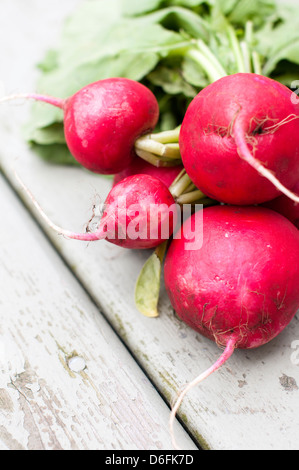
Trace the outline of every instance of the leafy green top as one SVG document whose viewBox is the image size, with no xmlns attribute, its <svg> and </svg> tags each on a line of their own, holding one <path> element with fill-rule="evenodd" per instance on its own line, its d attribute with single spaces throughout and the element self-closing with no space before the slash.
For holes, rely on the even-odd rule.
<svg viewBox="0 0 299 470">
<path fill-rule="evenodd" d="M 65 99 L 84 86 L 95 81 L 114 76 L 126 77 L 145 83 L 155 93 L 160 105 L 161 117 L 158 130 L 172 129 L 180 124 L 189 103 L 201 89 L 220 76 L 250 69 L 247 51 L 254 51 L 255 62 L 252 70 L 274 77 L 289 86 L 299 77 L 299 21 L 292 8 L 280 7 L 272 0 L 111 0 L 107 2 L 94 0 L 84 3 L 66 20 L 57 49 L 49 50 L 39 66 L 41 72 L 37 91 Z M 32 108 L 31 117 L 25 128 L 26 137 L 39 151 L 44 158 L 61 163 L 74 163 L 66 148 L 62 123 L 62 111 L 36 102 Z M 209 65 L 205 66 L 207 58 Z"/>
</svg>

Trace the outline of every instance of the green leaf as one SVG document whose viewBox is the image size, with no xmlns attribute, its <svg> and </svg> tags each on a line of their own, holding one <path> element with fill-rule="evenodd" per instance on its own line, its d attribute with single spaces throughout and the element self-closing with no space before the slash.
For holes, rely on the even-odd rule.
<svg viewBox="0 0 299 470">
<path fill-rule="evenodd" d="M 223 14 L 228 17 L 229 22 L 235 25 L 244 25 L 249 20 L 253 21 L 255 25 L 260 26 L 265 23 L 265 21 L 275 13 L 276 9 L 276 2 L 273 0 L 217 0 Z"/>
<path fill-rule="evenodd" d="M 69 17 L 65 23 L 57 48 L 49 51 L 39 65 L 41 74 L 36 91 L 62 98 L 67 98 L 89 83 L 114 76 L 127 77 L 141 82 L 150 87 L 157 98 L 160 106 L 160 119 L 157 129 L 162 130 L 177 126 L 181 123 L 188 105 L 196 93 L 209 84 L 208 76 L 204 61 L 197 63 L 187 57 L 188 51 L 201 43 L 210 49 L 211 54 L 207 54 L 208 59 L 214 56 L 227 74 L 236 73 L 236 60 L 226 33 L 228 25 L 235 28 L 238 39 L 244 39 L 245 24 L 249 19 L 254 23 L 253 44 L 265 64 L 264 73 L 270 74 L 285 83 L 295 77 L 299 63 L 297 51 L 299 47 L 299 21 L 294 10 L 276 6 L 274 0 L 111 0 L 92 0 L 81 4 Z M 53 145 L 63 145 L 63 111 L 45 104 L 35 103 L 26 130 L 26 138 L 31 142 L 48 147 L 45 152 L 49 157 L 49 148 Z"/>
<path fill-rule="evenodd" d="M 136 16 L 148 13 L 161 8 L 179 6 L 187 8 L 192 8 L 197 7 L 202 4 L 207 2 L 204 0 L 141 0 L 122 0 L 122 10 L 124 15 L 131 16 Z"/>
<path fill-rule="evenodd" d="M 170 30 L 177 31 L 183 31 L 192 37 L 197 38 L 201 38 L 207 40 L 210 30 L 210 26 L 208 22 L 204 20 L 201 16 L 189 9 L 180 7 L 175 7 L 171 7 L 162 9 L 139 18 L 138 19 L 138 24 L 152 23 L 159 24 Z"/>
<path fill-rule="evenodd" d="M 40 157 L 48 162 L 53 164 L 64 165 L 68 165 L 79 166 L 79 165 L 70 153 L 66 145 L 61 144 L 41 145 L 35 144 L 31 144 L 33 151 L 37 152 Z"/>
<path fill-rule="evenodd" d="M 286 60 L 295 64 L 299 64 L 299 56 L 298 52 L 299 48 L 299 33 L 298 37 L 293 39 L 290 44 L 286 44 L 277 51 L 266 63 L 263 69 L 264 75 L 270 75 L 281 61 Z"/>
<path fill-rule="evenodd" d="M 197 92 L 183 77 L 179 70 L 169 68 L 161 66 L 155 69 L 155 71 L 151 72 L 147 77 L 154 85 L 162 87 L 165 93 L 172 95 L 183 93 L 187 97 L 195 98 Z"/>
<path fill-rule="evenodd" d="M 82 40 L 78 45 L 73 42 L 73 29 L 77 23 L 73 22 L 69 23 L 61 49 L 57 54 L 60 66 L 50 68 L 49 59 L 45 58 L 44 69 L 48 71 L 42 75 L 37 86 L 39 92 L 63 98 L 67 98 L 88 84 L 98 80 L 116 76 L 126 77 L 134 80 L 140 81 L 155 68 L 161 57 L 185 43 L 180 34 L 165 29 L 158 24 L 139 24 L 132 20 L 124 20 L 115 22 L 115 17 L 107 30 L 107 24 L 104 29 L 99 28 L 100 33 L 95 33 L 92 41 Z M 38 103 L 34 103 L 29 126 L 34 134 L 35 130 L 46 127 L 63 120 L 62 110 Z M 105 35 L 105 41 L 102 41 L 101 35 Z"/>
<path fill-rule="evenodd" d="M 281 61 L 285 61 L 298 65 L 299 61 L 298 49 L 299 45 L 299 20 L 297 16 L 297 11 L 293 8 L 289 7 L 284 9 L 279 9 L 279 14 L 275 21 L 267 24 L 257 32 L 256 38 L 258 42 L 257 46 L 258 50 L 266 59 L 263 71 L 265 74 L 269 75 L 273 73 Z M 285 71 L 287 74 L 288 68 L 287 62 L 284 64 L 287 68 Z"/>
<path fill-rule="evenodd" d="M 62 123 L 55 123 L 47 127 L 41 128 L 32 128 L 32 125 L 27 124 L 24 129 L 24 134 L 27 141 L 42 145 L 57 144 L 65 144 L 64 128 Z"/>
<path fill-rule="evenodd" d="M 201 70 L 195 62 L 187 57 L 186 57 L 184 61 L 183 60 L 182 70 L 182 74 L 184 78 L 188 83 L 194 87 L 198 87 L 196 88 L 199 89 L 206 87 L 209 83 L 209 82 L 206 76 Z"/>
<path fill-rule="evenodd" d="M 106 57 L 114 57 L 124 52 L 136 53 L 149 52 L 164 54 L 187 43 L 178 32 L 168 30 L 152 21 L 150 22 L 145 22 L 138 19 L 122 19 L 117 22 L 98 29 L 90 38 L 81 40 L 77 46 L 72 37 L 66 36 L 59 53 L 60 68 L 64 68 L 71 70 L 83 64 L 95 63 L 100 60 Z"/>
<path fill-rule="evenodd" d="M 163 2 L 163 0 L 132 0 L 130 1 L 126 0 L 122 0 L 122 6 L 121 4 L 123 14 L 126 16 L 135 16 L 147 13 L 151 11 L 155 10 L 160 7 Z"/>
<path fill-rule="evenodd" d="M 158 305 L 160 292 L 161 272 L 164 258 L 168 243 L 168 240 L 158 247 L 145 264 L 142 269 L 136 284 L 135 293 L 135 304 L 140 313 L 147 317 L 154 318 L 159 316 L 158 309 Z"/>
<path fill-rule="evenodd" d="M 43 72 L 46 73 L 53 70 L 54 69 L 58 66 L 58 52 L 55 50 L 49 50 L 46 54 L 46 55 L 43 61 L 38 64 L 38 68 Z"/>
<path fill-rule="evenodd" d="M 32 104 L 30 116 L 24 128 L 25 134 L 28 141 L 33 140 L 32 136 L 36 129 L 40 129 L 45 128 L 54 124 L 55 123 L 63 123 L 63 111 L 60 109 L 49 105 L 45 103 L 36 102 Z M 55 96 L 60 97 L 60 95 L 58 94 Z"/>
</svg>

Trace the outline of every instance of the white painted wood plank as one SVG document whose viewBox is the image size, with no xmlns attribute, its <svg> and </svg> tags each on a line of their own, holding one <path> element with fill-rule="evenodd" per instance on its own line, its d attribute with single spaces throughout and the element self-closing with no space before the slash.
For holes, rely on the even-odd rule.
<svg viewBox="0 0 299 470">
<path fill-rule="evenodd" d="M 21 450 L 159 450 L 172 449 L 167 424 L 169 409 L 153 387 L 82 288 L 78 283 L 16 197 L 0 176 L 0 218 L 1 222 L 0 243 L 0 366 L 0 449 Z M 197 449 L 179 425 L 177 431 L 186 449 Z"/>
<path fill-rule="evenodd" d="M 228 365 L 191 393 L 182 406 L 181 415 L 195 435 L 214 449 L 298 449 L 299 416 L 299 372 L 294 341 L 299 340 L 299 322 L 297 317 L 282 335 L 267 346 L 255 351 L 237 351 Z M 126 251 L 103 242 L 87 245 L 62 239 L 48 232 L 60 252 L 131 350 L 135 354 L 159 389 L 168 399 L 173 398 L 179 388 L 209 366 L 219 356 L 219 350 L 214 344 L 196 334 L 184 325 L 175 317 L 164 291 L 162 293 L 159 319 L 152 320 L 141 317 L 135 309 L 133 298 L 134 285 L 140 269 L 146 258 L 146 253 Z M 5 106 L 0 112 L 2 117 L 0 159 L 2 167 L 14 183 L 12 168 L 16 168 L 48 214 L 58 223 L 75 230 L 82 230 L 84 223 L 89 219 L 92 202 L 97 192 L 103 199 L 109 190 L 109 183 L 98 176 L 92 175 L 80 169 L 58 168 L 42 162 L 28 150 L 19 133 L 20 125 L 25 119 L 28 110 L 26 106 Z M 13 91 L 25 91 L 33 89 L 36 74 L 32 72 L 34 63 L 41 57 L 46 44 L 51 45 L 54 35 L 52 22 L 44 21 L 42 25 L 28 14 L 25 21 L 17 21 L 10 25 L 11 44 L 9 56 L 4 54 L 2 61 L 1 77 Z M 0 37 L 1 44 L 8 33 L 5 25 L 9 19 L 4 10 L 1 19 Z M 20 54 L 17 46 L 26 37 L 27 51 Z M 11 68 L 12 63 L 24 73 L 25 83 Z M 10 7 L 10 15 L 19 2 L 15 0 Z M 53 18 L 56 4 L 56 0 L 50 4 Z M 43 12 L 46 16 L 47 6 L 43 1 Z M 57 12 L 57 22 L 63 17 Z M 40 42 L 35 39 L 40 36 L 45 39 Z"/>
</svg>

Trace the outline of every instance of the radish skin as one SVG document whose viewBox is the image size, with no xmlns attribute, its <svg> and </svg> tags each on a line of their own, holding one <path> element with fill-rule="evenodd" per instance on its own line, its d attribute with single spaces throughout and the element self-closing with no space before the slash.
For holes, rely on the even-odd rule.
<svg viewBox="0 0 299 470">
<path fill-rule="evenodd" d="M 289 220 L 299 229 L 299 204 L 290 199 L 285 195 L 283 195 L 267 203 L 263 204 L 263 208 L 264 207 L 271 209 L 287 218 Z M 297 183 L 293 189 L 293 192 L 299 196 L 299 183 Z"/>
<path fill-rule="evenodd" d="M 152 92 L 143 85 L 132 80 L 121 78 L 111 78 L 89 85 L 67 100 L 64 109 L 65 114 L 64 121 L 66 140 L 71 153 L 81 165 L 94 172 L 104 174 L 115 174 L 125 169 L 133 160 L 136 156 L 134 149 L 135 141 L 142 135 L 153 131 L 158 121 L 159 115 L 159 109 L 157 101 Z"/>
<path fill-rule="evenodd" d="M 146 174 L 157 178 L 163 182 L 169 188 L 173 182 L 183 169 L 183 165 L 179 165 L 174 167 L 156 167 L 140 158 L 135 158 L 133 162 L 122 172 L 114 176 L 113 185 L 115 185 L 127 177 L 138 174 Z"/>
</svg>

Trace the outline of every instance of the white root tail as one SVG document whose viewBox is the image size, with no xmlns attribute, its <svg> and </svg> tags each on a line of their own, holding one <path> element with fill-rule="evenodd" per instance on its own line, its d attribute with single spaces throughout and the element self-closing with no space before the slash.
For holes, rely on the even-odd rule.
<svg viewBox="0 0 299 470">
<path fill-rule="evenodd" d="M 33 100 L 43 102 L 54 106 L 63 109 L 65 101 L 65 100 L 60 99 L 45 95 L 37 94 L 33 93 L 29 94 L 21 93 L 23 94 L 15 94 L 7 96 L 0 98 L 0 104 L 12 101 L 21 100 Z"/>
<path fill-rule="evenodd" d="M 242 126 L 238 123 L 237 119 L 234 125 L 234 137 L 238 150 L 239 156 L 244 160 L 262 176 L 264 177 L 276 187 L 276 189 L 282 193 L 295 202 L 299 204 L 299 196 L 294 193 L 283 185 L 276 177 L 273 172 L 264 167 L 261 162 L 256 159 L 252 154 L 248 146 L 246 139 L 246 134 Z"/>
<path fill-rule="evenodd" d="M 174 434 L 174 428 L 173 430 L 176 415 L 181 405 L 184 398 L 189 391 L 211 375 L 213 373 L 219 369 L 222 365 L 226 363 L 229 358 L 231 357 L 235 350 L 237 341 L 235 337 L 231 337 L 231 338 L 228 342 L 226 347 L 223 353 L 213 366 L 208 369 L 208 370 L 201 374 L 195 379 L 186 386 L 180 393 L 173 407 L 170 415 L 169 424 L 170 431 L 172 442 L 173 447 L 177 450 L 181 450 L 176 441 Z"/>
<path fill-rule="evenodd" d="M 92 241 L 96 241 L 104 238 L 104 236 L 101 226 L 97 231 L 93 233 L 76 233 L 71 231 L 65 230 L 51 221 L 33 195 L 16 172 L 14 172 L 16 180 L 17 180 L 21 187 L 26 193 L 29 198 L 37 211 L 41 217 L 52 230 L 65 237 L 71 239 L 88 242 Z"/>
</svg>

